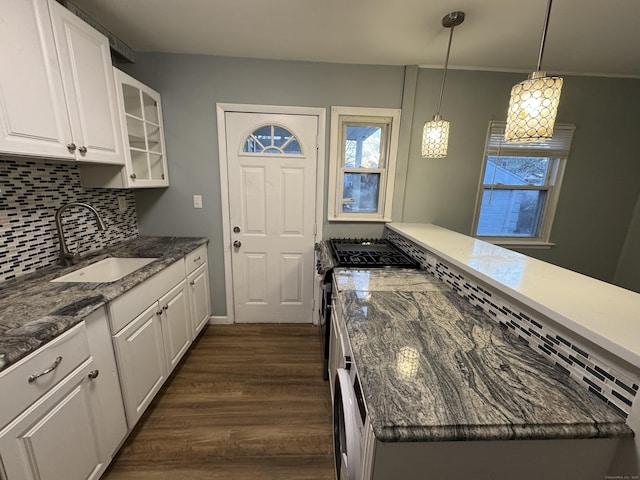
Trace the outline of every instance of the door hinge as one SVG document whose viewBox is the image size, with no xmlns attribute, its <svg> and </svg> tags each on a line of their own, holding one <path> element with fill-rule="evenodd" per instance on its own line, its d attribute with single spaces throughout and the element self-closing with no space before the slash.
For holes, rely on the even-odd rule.
<svg viewBox="0 0 640 480">
<path fill-rule="evenodd" d="M 317 235 L 317 223 L 314 223 L 314 236 Z"/>
<path fill-rule="evenodd" d="M 319 150 L 319 137 L 320 136 L 316 135 L 315 140 L 316 145 L 316 149 Z"/>
</svg>

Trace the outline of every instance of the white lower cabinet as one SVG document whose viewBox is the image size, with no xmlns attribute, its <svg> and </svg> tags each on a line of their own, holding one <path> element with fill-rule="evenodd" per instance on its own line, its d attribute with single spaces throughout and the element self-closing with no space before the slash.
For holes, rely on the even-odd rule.
<svg viewBox="0 0 640 480">
<path fill-rule="evenodd" d="M 193 338 L 195 339 L 200 332 L 208 322 L 211 314 L 211 305 L 209 287 L 208 264 L 206 263 L 199 267 L 187 277 L 189 293 L 189 299 L 192 322 L 193 322 Z"/>
<path fill-rule="evenodd" d="M 128 422 L 130 429 L 135 425 L 165 381 L 167 374 L 162 328 L 157 313 L 157 305 L 153 304 L 113 337 L 118 363 L 123 396 Z"/>
<path fill-rule="evenodd" d="M 78 324 L 28 356 L 0 372 L 0 480 L 80 480 L 99 479 L 126 437 L 189 348 L 194 337 L 208 321 L 211 309 L 205 244 L 90 315 Z"/>
<path fill-rule="evenodd" d="M 105 310 L 100 309 L 89 316 L 86 320 L 0 374 L 0 391 L 12 393 L 3 398 L 3 415 L 0 419 L 0 478 L 8 480 L 75 480 L 98 479 L 127 433 L 121 395 L 109 333 Z"/>
<path fill-rule="evenodd" d="M 126 293 L 109 304 L 110 321 L 128 424 L 130 429 L 135 425 L 171 373 L 188 350 L 195 336 L 195 332 L 202 328 L 210 316 L 210 307 L 206 249 L 206 245 L 200 247 L 180 261 L 176 262 Z"/>
<path fill-rule="evenodd" d="M 92 359 L 88 359 L 76 371 L 19 417 L 0 434 L 0 450 L 6 478 L 10 480 L 43 478 L 60 480 L 73 479 L 90 479 L 99 478 L 106 460 L 101 455 L 99 444 L 100 422 L 98 418 L 100 407 L 99 401 L 92 388 L 89 376 L 96 367 Z"/>
<path fill-rule="evenodd" d="M 186 281 L 183 281 L 159 300 L 158 305 L 162 313 L 160 314 L 168 372 L 171 373 L 182 358 L 190 346 L 192 341 L 192 328 L 188 302 L 187 285 Z"/>
<path fill-rule="evenodd" d="M 113 340 L 119 367 L 123 396 L 129 427 L 133 428 L 166 380 L 191 345 L 192 337 L 192 329 L 187 296 L 186 280 L 183 280 L 133 320 L 125 327 L 114 335 Z"/>
</svg>

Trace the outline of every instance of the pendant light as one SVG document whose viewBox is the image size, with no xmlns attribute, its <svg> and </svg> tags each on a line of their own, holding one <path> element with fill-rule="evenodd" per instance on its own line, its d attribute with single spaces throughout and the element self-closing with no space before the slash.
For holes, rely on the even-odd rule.
<svg viewBox="0 0 640 480">
<path fill-rule="evenodd" d="M 546 72 L 540 70 L 551 8 L 552 0 L 548 0 L 547 9 L 542 33 L 542 37 L 536 71 L 532 73 L 528 79 L 512 87 L 505 131 L 505 142 L 519 143 L 551 140 L 563 82 L 563 78 L 547 76 Z"/>
<path fill-rule="evenodd" d="M 442 158 L 447 156 L 449 129 L 449 122 L 441 118 L 440 111 L 445 83 L 451 45 L 454 27 L 460 25 L 464 20 L 465 16 L 464 12 L 452 12 L 442 18 L 442 26 L 450 29 L 449 41 L 446 55 L 445 64 L 439 98 L 437 111 L 432 120 L 425 123 L 423 128 L 422 145 L 422 158 Z"/>
</svg>

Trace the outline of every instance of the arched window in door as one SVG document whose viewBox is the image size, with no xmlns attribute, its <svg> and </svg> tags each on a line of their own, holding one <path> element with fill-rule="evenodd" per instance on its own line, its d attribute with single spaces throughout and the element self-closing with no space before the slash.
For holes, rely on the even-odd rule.
<svg viewBox="0 0 640 480">
<path fill-rule="evenodd" d="M 244 143 L 243 152 L 248 153 L 277 154 L 298 155 L 302 155 L 302 149 L 297 139 L 293 133 L 282 127 L 275 125 L 266 125 L 254 130 L 247 138 Z"/>
</svg>

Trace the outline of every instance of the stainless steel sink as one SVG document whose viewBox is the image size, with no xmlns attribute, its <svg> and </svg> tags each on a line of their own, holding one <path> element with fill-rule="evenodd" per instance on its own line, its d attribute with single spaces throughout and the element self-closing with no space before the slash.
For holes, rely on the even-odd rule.
<svg viewBox="0 0 640 480">
<path fill-rule="evenodd" d="M 87 266 L 55 279 L 50 282 L 90 283 L 106 283 L 116 281 L 156 260 L 156 258 L 134 258 L 110 257 Z"/>
</svg>

